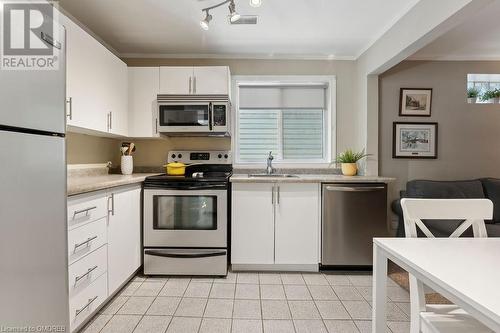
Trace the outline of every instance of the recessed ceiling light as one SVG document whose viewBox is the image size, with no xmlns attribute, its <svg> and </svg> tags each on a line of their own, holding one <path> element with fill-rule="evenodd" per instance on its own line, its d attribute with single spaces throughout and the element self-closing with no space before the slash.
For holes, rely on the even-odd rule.
<svg viewBox="0 0 500 333">
<path fill-rule="evenodd" d="M 255 7 L 260 7 L 262 4 L 262 0 L 250 0 L 250 6 Z"/>
<path fill-rule="evenodd" d="M 210 12 L 206 11 L 206 15 L 204 19 L 200 21 L 200 24 L 201 28 L 205 30 L 209 30 L 209 24 L 212 19 L 212 16 L 208 13 Z"/>
</svg>

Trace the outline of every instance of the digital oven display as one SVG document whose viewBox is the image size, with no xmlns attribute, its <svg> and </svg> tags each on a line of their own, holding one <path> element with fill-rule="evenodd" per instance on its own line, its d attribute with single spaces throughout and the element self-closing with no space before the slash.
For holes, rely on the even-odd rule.
<svg viewBox="0 0 500 333">
<path fill-rule="evenodd" d="M 210 158 L 210 154 L 208 153 L 190 153 L 190 160 L 209 160 Z"/>
</svg>

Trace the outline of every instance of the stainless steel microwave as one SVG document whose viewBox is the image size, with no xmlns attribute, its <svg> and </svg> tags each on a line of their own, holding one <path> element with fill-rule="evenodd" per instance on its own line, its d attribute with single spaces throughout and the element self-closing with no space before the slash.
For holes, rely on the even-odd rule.
<svg viewBox="0 0 500 333">
<path fill-rule="evenodd" d="M 165 96 L 158 95 L 158 132 L 168 135 L 229 135 L 229 128 L 230 130 L 229 119 L 231 105 L 227 96 L 208 96 L 195 98 L 191 95 L 188 100 L 182 100 L 179 97 Z"/>
</svg>

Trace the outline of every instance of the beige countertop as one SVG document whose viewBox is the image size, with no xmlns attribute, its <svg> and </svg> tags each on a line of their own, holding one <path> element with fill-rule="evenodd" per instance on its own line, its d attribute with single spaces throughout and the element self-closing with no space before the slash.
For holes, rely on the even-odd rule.
<svg viewBox="0 0 500 333">
<path fill-rule="evenodd" d="M 90 192 L 114 187 L 139 183 L 143 182 L 146 177 L 159 174 L 157 173 L 135 173 L 131 175 L 111 174 L 85 175 L 69 175 L 67 183 L 67 195 L 70 196 Z"/>
<path fill-rule="evenodd" d="M 390 183 L 396 180 L 395 178 L 376 176 L 346 176 L 334 174 L 297 174 L 296 177 L 251 177 L 247 174 L 233 174 L 229 180 L 233 183 L 256 183 L 277 182 L 300 183 Z"/>
</svg>

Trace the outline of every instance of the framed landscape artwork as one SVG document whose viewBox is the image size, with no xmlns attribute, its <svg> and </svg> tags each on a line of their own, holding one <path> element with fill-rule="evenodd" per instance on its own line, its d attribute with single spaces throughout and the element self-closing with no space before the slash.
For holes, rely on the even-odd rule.
<svg viewBox="0 0 500 333">
<path fill-rule="evenodd" d="M 430 159 L 437 159 L 438 123 L 398 122 L 393 122 L 393 158 L 407 158 Z"/>
<path fill-rule="evenodd" d="M 400 93 L 400 103 L 399 116 L 414 116 L 429 117 L 431 116 L 432 94 L 432 88 L 401 88 Z"/>
</svg>

